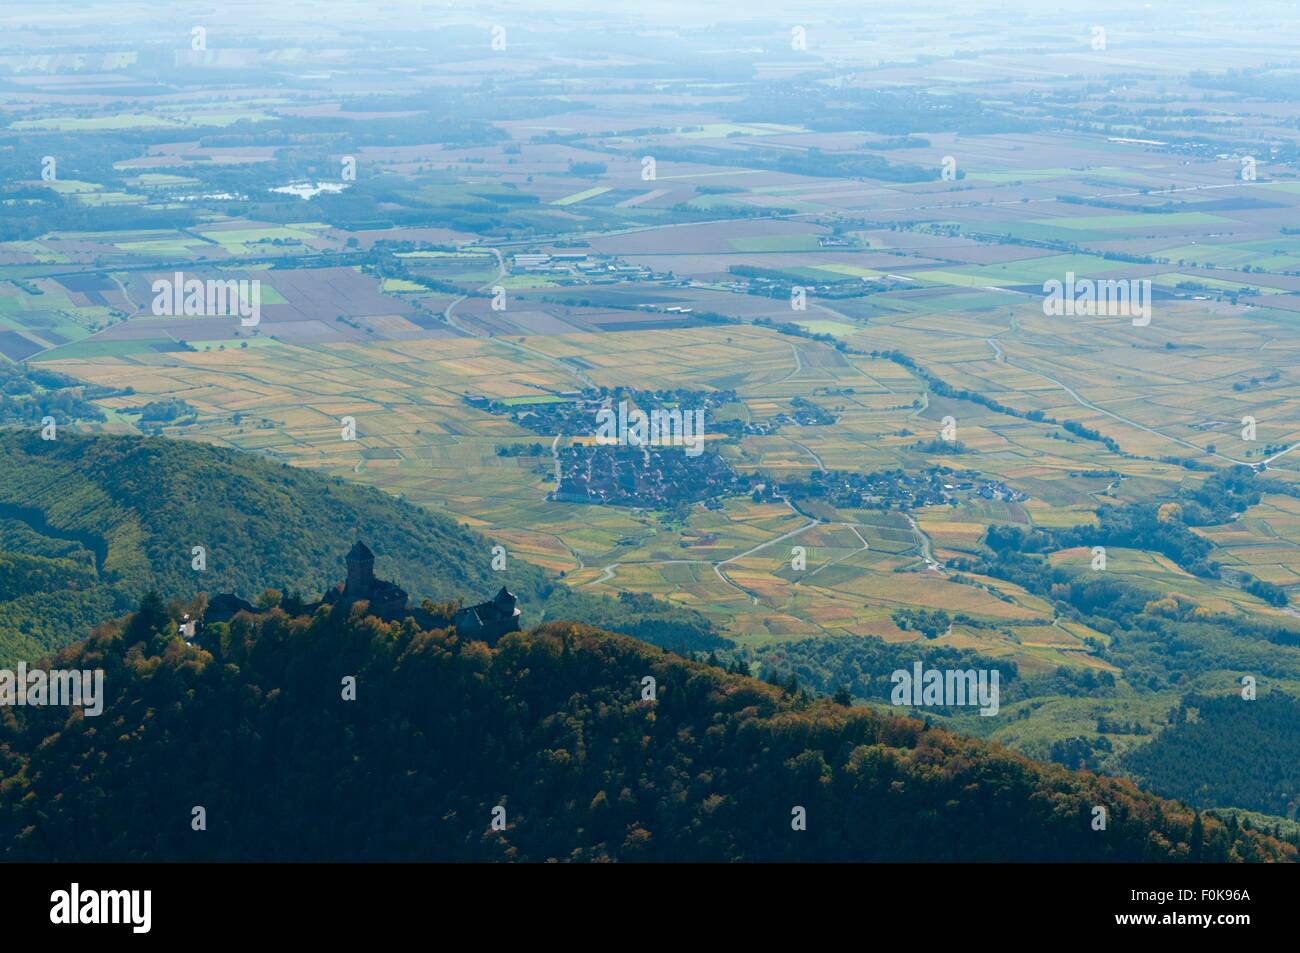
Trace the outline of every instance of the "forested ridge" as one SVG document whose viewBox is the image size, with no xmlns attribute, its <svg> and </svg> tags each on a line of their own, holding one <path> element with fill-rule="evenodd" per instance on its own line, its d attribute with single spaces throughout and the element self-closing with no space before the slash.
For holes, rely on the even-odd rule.
<svg viewBox="0 0 1300 953">
<path fill-rule="evenodd" d="M 58 708 L 7 707 L 0 711 L 0 851 L 11 860 L 508 860 L 908 861 L 1079 860 L 1091 861 L 1295 860 L 1294 846 L 1144 793 L 1127 782 L 1035 763 L 1005 749 L 900 718 L 810 698 L 591 627 L 555 622 L 486 644 L 338 608 L 292 618 L 279 610 L 210 626 L 191 647 L 176 636 L 176 606 L 149 595 L 131 617 L 99 626 L 88 640 L 60 651 L 51 667 L 105 670 L 106 708 L 98 718 Z M 193 807 L 206 810 L 206 830 L 192 830 Z M 806 810 L 807 830 L 791 829 L 795 807 Z M 1092 829 L 1095 806 L 1107 810 L 1106 830 Z M 356 677 L 356 700 L 344 700 L 343 679 Z M 491 830 L 494 807 L 504 809 L 505 830 Z M 655 699 L 643 698 L 646 677 L 655 679 Z"/>
<path fill-rule="evenodd" d="M 1220 804 L 1231 804 L 1277 816 L 1295 817 L 1300 791 L 1300 706 L 1296 699 L 1280 691 L 1272 691 L 1245 705 L 1238 695 L 1209 697 L 1193 694 L 1185 697 L 1171 719 L 1172 726 L 1158 735 L 1151 743 L 1135 750 L 1125 757 L 1125 765 L 1146 785 L 1198 807 Z"/>
<path fill-rule="evenodd" d="M 0 663 L 37 655 L 74 640 L 99 622 L 130 610 L 152 588 L 180 597 L 229 591 L 253 602 L 267 587 L 313 600 L 344 576 L 343 557 L 355 539 L 363 539 L 377 554 L 376 572 L 406 588 L 414 600 L 483 599 L 505 584 L 519 596 L 526 620 L 539 622 L 548 614 L 594 622 L 674 647 L 707 648 L 724 644 L 700 614 L 648 598 L 632 604 L 573 592 L 524 560 L 508 556 L 505 572 L 492 570 L 492 541 L 447 519 L 377 490 L 234 451 L 182 440 L 88 435 L 62 431 L 51 441 L 32 431 L 0 430 Z M 195 547 L 203 547 L 204 570 L 194 569 Z"/>
</svg>

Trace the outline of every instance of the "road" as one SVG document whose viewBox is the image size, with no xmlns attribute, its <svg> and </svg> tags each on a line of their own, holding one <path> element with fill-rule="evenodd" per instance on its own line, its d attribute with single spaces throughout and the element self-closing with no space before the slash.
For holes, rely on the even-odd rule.
<svg viewBox="0 0 1300 953">
<path fill-rule="evenodd" d="M 921 553 L 921 557 L 928 569 L 944 575 L 944 570 L 941 565 L 934 557 L 930 540 L 910 513 L 904 514 L 911 527 Z"/>
<path fill-rule="evenodd" d="M 467 336 L 480 337 L 455 321 L 454 314 L 455 307 L 469 298 L 470 294 L 464 294 L 448 303 L 443 313 L 444 319 L 449 325 Z M 478 291 L 483 291 L 501 283 L 504 279 L 506 274 L 506 268 L 503 256 L 497 248 L 488 246 L 472 246 L 477 249 L 481 248 L 491 252 L 496 258 L 498 265 L 498 275 L 479 287 Z"/>
<path fill-rule="evenodd" d="M 1124 417 L 1099 406 L 1084 398 L 1068 385 L 1056 378 L 1034 368 L 1024 366 L 1010 361 L 998 343 L 991 337 L 985 339 L 995 352 L 995 359 L 1021 371 L 1033 374 L 1059 387 L 1081 406 L 1111 418 L 1126 425 L 1170 441 L 1201 453 L 1208 453 L 1205 449 L 1191 442 Z M 1295 443 L 1262 461 L 1241 460 L 1217 451 L 1208 454 L 1234 464 L 1252 466 L 1261 461 L 1265 466 L 1299 447 L 1300 443 Z"/>
</svg>

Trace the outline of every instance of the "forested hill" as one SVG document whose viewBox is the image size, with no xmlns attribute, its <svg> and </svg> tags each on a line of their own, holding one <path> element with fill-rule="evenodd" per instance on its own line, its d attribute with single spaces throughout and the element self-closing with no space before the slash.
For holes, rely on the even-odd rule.
<svg viewBox="0 0 1300 953">
<path fill-rule="evenodd" d="M 175 621 L 152 598 L 129 620 L 107 624 L 50 663 L 62 668 L 105 669 L 107 704 L 97 718 L 57 708 L 6 707 L 0 714 L 0 849 L 6 859 L 72 860 L 834 860 L 1294 860 L 1295 847 L 1141 792 L 1126 782 L 1034 763 L 998 747 L 903 719 L 783 694 L 780 689 L 622 637 L 561 622 L 506 636 L 497 647 L 337 610 L 292 618 L 278 611 L 210 627 L 196 648 L 175 637 Z M 1097 805 L 1109 815 L 1104 832 L 1091 825 Z M 806 830 L 791 828 L 794 808 L 806 810 Z M 207 829 L 193 830 L 194 808 L 203 807 Z M 347 676 L 356 676 L 355 701 L 343 698 Z M 646 677 L 655 679 L 655 700 L 642 698 Z"/>
<path fill-rule="evenodd" d="M 0 663 L 35 656 L 84 636 L 93 624 L 131 610 L 150 589 L 179 598 L 229 590 L 253 602 L 267 588 L 296 592 L 311 601 L 344 576 L 343 558 L 355 539 L 362 539 L 377 553 L 376 573 L 405 587 L 417 605 L 421 599 L 477 601 L 507 584 L 520 598 L 526 621 L 561 616 L 606 625 L 617 618 L 619 630 L 675 647 L 704 648 L 720 642 L 700 615 L 659 603 L 630 605 L 578 595 L 550 581 L 540 569 L 508 554 L 505 572 L 492 570 L 492 540 L 378 490 L 208 445 L 160 438 L 80 435 L 66 430 L 48 442 L 30 430 L 0 430 Z M 202 547 L 206 568 L 196 572 L 194 547 Z"/>
</svg>

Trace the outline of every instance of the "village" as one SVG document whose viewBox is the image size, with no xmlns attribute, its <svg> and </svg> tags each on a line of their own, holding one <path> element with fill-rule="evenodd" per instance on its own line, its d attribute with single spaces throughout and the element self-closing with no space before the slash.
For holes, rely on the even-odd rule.
<svg viewBox="0 0 1300 953">
<path fill-rule="evenodd" d="M 560 502 L 600 504 L 663 510 L 702 501 L 717 507 L 721 498 L 747 493 L 756 479 L 739 474 L 717 453 L 707 453 L 693 457 L 672 448 L 580 445 L 566 448 L 558 454 L 561 477 L 559 487 L 547 498 Z"/>
<path fill-rule="evenodd" d="M 901 470 L 863 474 L 849 471 L 814 472 L 805 480 L 766 485 L 754 491 L 756 501 L 780 499 L 824 501 L 838 508 L 853 509 L 887 509 L 908 510 L 920 507 L 942 505 L 955 506 L 965 498 L 1022 502 L 1029 497 L 997 480 L 981 480 L 977 473 L 938 466 L 913 475 Z"/>
</svg>

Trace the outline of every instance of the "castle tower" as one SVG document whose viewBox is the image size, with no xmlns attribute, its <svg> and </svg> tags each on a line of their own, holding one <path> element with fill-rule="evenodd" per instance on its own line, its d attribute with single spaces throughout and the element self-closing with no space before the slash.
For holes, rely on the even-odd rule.
<svg viewBox="0 0 1300 953">
<path fill-rule="evenodd" d="M 354 598 L 365 596 L 372 590 L 374 583 L 374 554 L 364 543 L 357 541 L 346 557 L 347 576 L 344 593 L 345 597 Z"/>
</svg>

